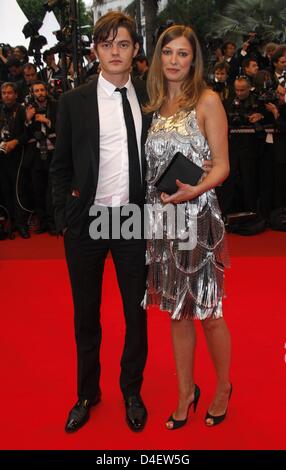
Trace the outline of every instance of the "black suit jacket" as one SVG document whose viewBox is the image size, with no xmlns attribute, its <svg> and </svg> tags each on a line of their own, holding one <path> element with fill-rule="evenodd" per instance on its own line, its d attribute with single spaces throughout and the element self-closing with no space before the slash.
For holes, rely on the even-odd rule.
<svg viewBox="0 0 286 470">
<path fill-rule="evenodd" d="M 74 235 L 79 235 L 95 197 L 97 188 L 100 156 L 99 127 L 99 118 L 97 94 L 97 87 L 98 77 L 90 82 L 64 94 L 60 100 L 57 124 L 57 139 L 55 152 L 50 168 L 52 183 L 53 202 L 55 207 L 55 219 L 57 230 L 59 234 L 66 226 Z M 145 181 L 145 155 L 144 148 L 151 117 L 142 113 L 141 153 L 143 176 Z M 147 95 L 144 83 L 139 80 L 133 82 L 138 100 L 141 105 L 147 102 Z M 146 189 L 142 188 L 142 194 Z M 144 201 L 144 193 L 141 197 Z"/>
</svg>

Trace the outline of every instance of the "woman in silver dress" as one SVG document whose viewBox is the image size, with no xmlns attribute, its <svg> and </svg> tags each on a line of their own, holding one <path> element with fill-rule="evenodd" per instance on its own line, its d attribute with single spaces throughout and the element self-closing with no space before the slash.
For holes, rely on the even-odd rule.
<svg viewBox="0 0 286 470">
<path fill-rule="evenodd" d="M 177 372 L 179 393 L 177 407 L 166 423 L 167 429 L 174 430 L 186 424 L 191 405 L 196 409 L 201 391 L 194 381 L 193 372 L 196 337 L 193 319 L 201 320 L 207 343 L 215 368 L 217 379 L 217 387 L 205 418 L 205 425 L 212 426 L 224 421 L 232 387 L 229 379 L 230 359 L 230 335 L 222 313 L 222 308 L 224 269 L 229 263 L 225 242 L 225 231 L 214 189 L 225 180 L 229 172 L 227 130 L 227 121 L 223 107 L 217 94 L 207 88 L 203 80 L 203 61 L 199 44 L 192 28 L 176 25 L 169 28 L 161 35 L 157 44 L 149 74 L 147 84 L 150 101 L 145 111 L 153 112 L 153 119 L 146 144 L 147 166 L 147 200 L 149 232 L 147 246 L 147 262 L 149 269 L 147 288 L 144 302 L 145 306 L 156 305 L 170 313 L 173 345 Z M 177 180 L 177 192 L 171 195 L 159 192 L 156 188 L 156 183 L 177 151 L 202 168 L 205 160 L 212 160 L 211 171 L 201 179 L 195 187 Z M 178 208 L 183 212 L 184 226 L 176 224 L 174 236 L 172 224 L 162 209 L 165 205 Z M 196 228 L 196 240 L 191 249 L 181 244 L 188 230 L 193 233 Z"/>
</svg>

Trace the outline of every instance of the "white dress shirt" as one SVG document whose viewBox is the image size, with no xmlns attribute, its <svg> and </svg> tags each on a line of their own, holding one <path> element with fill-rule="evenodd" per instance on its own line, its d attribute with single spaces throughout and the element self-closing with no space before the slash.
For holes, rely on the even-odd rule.
<svg viewBox="0 0 286 470">
<path fill-rule="evenodd" d="M 128 153 L 127 132 L 124 118 L 121 93 L 115 91 L 116 87 L 104 78 L 100 72 L 97 90 L 99 115 L 100 145 L 99 172 L 97 190 L 94 203 L 98 205 L 102 205 L 110 207 L 115 206 L 122 206 L 128 204 L 129 200 L 129 172 Z M 124 86 L 127 88 L 127 95 L 131 108 L 135 125 L 141 172 L 142 174 L 141 153 L 141 144 L 142 116 L 135 90 L 130 78 Z"/>
</svg>

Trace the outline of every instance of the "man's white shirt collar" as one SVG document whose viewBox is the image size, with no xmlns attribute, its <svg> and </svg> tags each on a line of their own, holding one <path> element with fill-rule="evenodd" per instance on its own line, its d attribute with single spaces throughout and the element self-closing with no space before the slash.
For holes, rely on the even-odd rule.
<svg viewBox="0 0 286 470">
<path fill-rule="evenodd" d="M 108 96 L 112 96 L 112 95 L 117 87 L 113 84 L 107 80 L 103 77 L 102 72 L 100 72 L 98 82 L 103 90 L 105 91 Z M 129 91 L 132 85 L 131 79 L 130 75 L 129 78 L 126 84 L 122 87 L 120 88 L 126 87 L 127 89 L 127 91 Z"/>
</svg>

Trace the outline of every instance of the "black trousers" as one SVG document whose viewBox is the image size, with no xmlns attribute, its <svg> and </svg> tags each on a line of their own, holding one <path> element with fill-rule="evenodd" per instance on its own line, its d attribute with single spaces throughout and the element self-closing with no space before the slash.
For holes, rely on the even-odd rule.
<svg viewBox="0 0 286 470">
<path fill-rule="evenodd" d="M 12 152 L 9 154 L 4 156 L 1 152 L 0 159 L 0 183 L 4 206 L 7 208 L 11 222 L 12 227 L 16 227 L 17 228 L 25 226 L 27 217 L 25 212 L 19 204 L 16 191 L 20 188 L 16 188 L 17 182 L 17 176 L 19 168 L 21 155 L 17 152 Z"/>
<path fill-rule="evenodd" d="M 33 206 L 41 225 L 47 225 L 53 228 L 54 224 L 54 210 L 52 202 L 52 193 L 51 182 L 49 174 L 49 168 L 53 155 L 53 151 L 48 151 L 47 160 L 41 160 L 40 152 L 35 143 L 31 143 L 26 146 L 23 164 L 21 170 L 20 178 L 22 197 L 24 201 L 27 199 L 27 194 L 28 186 L 31 182 L 33 197 Z"/>
<path fill-rule="evenodd" d="M 100 373 L 100 348 L 102 333 L 100 319 L 100 311 L 104 265 L 109 249 L 115 265 L 118 282 L 123 302 L 126 329 L 124 346 L 121 363 L 120 386 L 124 397 L 139 394 L 143 379 L 143 373 L 147 356 L 147 328 L 146 313 L 140 304 L 143 299 L 146 285 L 145 240 L 127 240 L 123 239 L 113 240 L 92 240 L 89 235 L 89 223 L 93 220 L 89 217 L 80 237 L 75 237 L 72 231 L 68 229 L 64 237 L 66 257 L 70 276 L 74 306 L 74 318 L 78 366 L 78 397 L 93 400 L 99 391 Z"/>
</svg>

